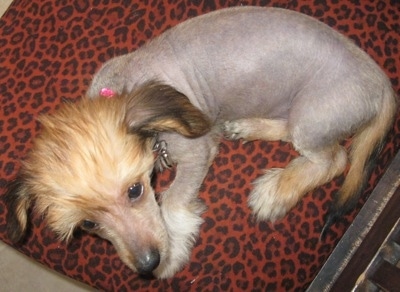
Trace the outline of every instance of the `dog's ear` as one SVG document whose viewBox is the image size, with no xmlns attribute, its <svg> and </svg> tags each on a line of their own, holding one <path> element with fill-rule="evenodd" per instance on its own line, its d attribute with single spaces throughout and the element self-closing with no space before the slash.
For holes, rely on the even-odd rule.
<svg viewBox="0 0 400 292">
<path fill-rule="evenodd" d="M 15 243 L 22 241 L 26 233 L 28 218 L 28 209 L 30 208 L 32 200 L 31 196 L 28 192 L 23 180 L 21 177 L 18 177 L 7 186 L 7 190 L 4 196 L 4 200 L 7 207 L 7 214 L 6 218 L 7 222 L 7 234 L 10 240 Z"/>
<path fill-rule="evenodd" d="M 155 82 L 151 82 L 145 84 L 127 97 L 128 101 L 126 112 L 126 122 L 129 128 L 133 132 L 138 132 L 147 135 L 152 135 L 156 132 L 173 131 L 190 138 L 200 137 L 209 131 L 211 127 L 208 117 L 192 104 L 186 96 L 170 86 Z"/>
</svg>

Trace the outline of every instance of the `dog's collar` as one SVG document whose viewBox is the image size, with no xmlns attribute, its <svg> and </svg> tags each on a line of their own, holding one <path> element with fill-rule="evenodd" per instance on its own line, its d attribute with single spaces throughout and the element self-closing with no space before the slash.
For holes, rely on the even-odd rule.
<svg viewBox="0 0 400 292">
<path fill-rule="evenodd" d="M 156 157 L 156 161 L 155 164 L 157 168 L 161 171 L 166 168 L 170 168 L 174 165 L 173 161 L 170 156 L 167 149 L 168 145 L 166 141 L 164 140 L 159 140 L 158 134 L 156 134 L 154 138 L 155 141 L 152 150 Z"/>
</svg>

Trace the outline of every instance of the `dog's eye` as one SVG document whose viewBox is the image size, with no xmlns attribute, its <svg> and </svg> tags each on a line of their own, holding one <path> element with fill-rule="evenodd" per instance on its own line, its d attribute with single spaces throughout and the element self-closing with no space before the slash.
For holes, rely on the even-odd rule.
<svg viewBox="0 0 400 292">
<path fill-rule="evenodd" d="M 127 192 L 129 199 L 134 200 L 134 199 L 138 199 L 143 193 L 144 189 L 143 185 L 140 183 L 135 183 L 135 184 L 129 187 Z"/>
<path fill-rule="evenodd" d="M 89 231 L 92 230 L 96 229 L 98 226 L 98 224 L 92 221 L 88 220 L 84 220 L 83 222 L 82 220 L 81 227 L 84 229 Z"/>
</svg>

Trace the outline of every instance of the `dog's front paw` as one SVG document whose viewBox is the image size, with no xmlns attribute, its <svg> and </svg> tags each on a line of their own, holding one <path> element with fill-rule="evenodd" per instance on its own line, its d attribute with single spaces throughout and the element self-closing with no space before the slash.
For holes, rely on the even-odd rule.
<svg viewBox="0 0 400 292">
<path fill-rule="evenodd" d="M 245 139 L 247 138 L 249 134 L 249 130 L 243 120 L 237 120 L 233 121 L 226 121 L 223 126 L 224 137 L 230 140 Z"/>
<path fill-rule="evenodd" d="M 171 277 L 180 270 L 183 266 L 189 262 L 191 252 L 199 233 L 200 225 L 204 222 L 200 215 L 204 209 L 199 203 L 195 212 L 190 211 L 189 209 L 183 208 L 178 209 L 162 208 L 162 214 L 168 231 L 169 249 L 167 259 L 161 263 L 154 273 L 157 278 L 167 278 Z"/>
<path fill-rule="evenodd" d="M 254 183 L 255 186 L 253 191 L 251 192 L 248 203 L 257 219 L 261 221 L 266 220 L 273 221 L 278 220 L 285 216 L 288 211 L 297 203 L 296 198 L 295 189 L 288 193 L 282 193 L 282 188 L 280 188 L 280 179 L 283 169 L 276 168 L 268 170 L 263 176 L 257 179 Z"/>
</svg>

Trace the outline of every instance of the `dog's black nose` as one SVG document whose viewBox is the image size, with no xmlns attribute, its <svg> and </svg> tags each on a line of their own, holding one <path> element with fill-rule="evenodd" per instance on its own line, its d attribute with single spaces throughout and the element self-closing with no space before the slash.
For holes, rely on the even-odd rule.
<svg viewBox="0 0 400 292">
<path fill-rule="evenodd" d="M 158 251 L 159 250 L 150 250 L 147 252 L 142 254 L 141 258 L 137 258 L 136 267 L 138 271 L 139 274 L 147 276 L 152 275 L 152 272 L 157 268 L 160 263 L 160 255 Z"/>
</svg>

